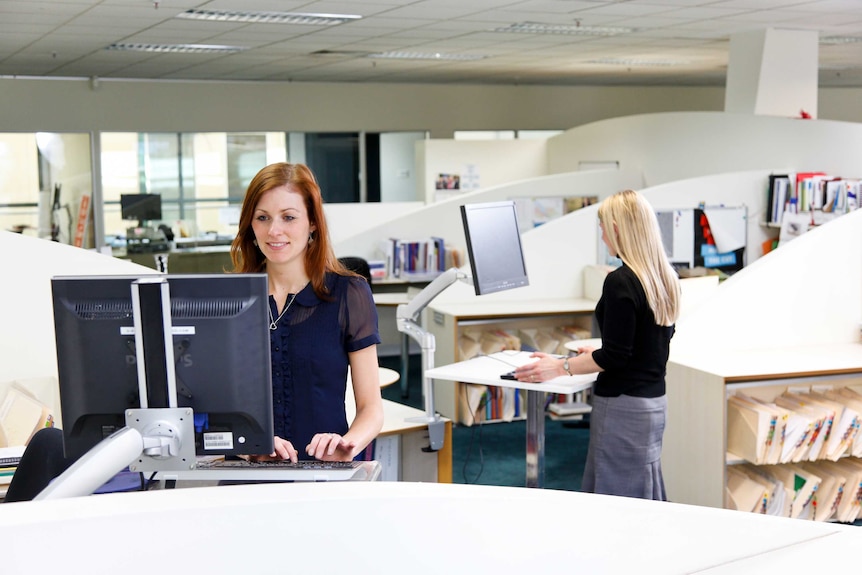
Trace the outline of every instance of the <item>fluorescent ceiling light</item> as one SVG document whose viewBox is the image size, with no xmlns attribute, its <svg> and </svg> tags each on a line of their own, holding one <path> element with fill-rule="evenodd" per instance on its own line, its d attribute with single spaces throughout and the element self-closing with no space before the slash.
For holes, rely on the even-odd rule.
<svg viewBox="0 0 862 575">
<path fill-rule="evenodd" d="M 386 59 L 430 60 L 451 61 L 472 61 L 487 58 L 485 55 L 461 54 L 442 53 L 436 52 L 431 53 L 396 51 L 386 52 L 368 54 L 367 57 L 371 58 Z"/>
<path fill-rule="evenodd" d="M 264 23 L 310 25 L 324 26 L 337 25 L 362 18 L 358 15 L 312 13 L 295 13 L 271 11 L 227 11 L 190 9 L 177 15 L 178 18 L 212 21 L 229 22 Z"/>
<path fill-rule="evenodd" d="M 688 61 L 677 60 L 657 59 L 621 58 L 600 58 L 587 61 L 587 63 L 623 66 L 632 67 L 662 67 L 682 65 L 688 64 Z"/>
<path fill-rule="evenodd" d="M 840 36 L 823 37 L 819 41 L 820 44 L 829 45 L 839 45 L 844 44 L 857 43 L 862 42 L 862 37 Z"/>
<path fill-rule="evenodd" d="M 118 43 L 107 46 L 105 50 L 126 51 L 132 51 L 156 53 L 227 53 L 238 52 L 248 49 L 244 47 L 220 45 L 186 44 L 152 44 L 130 43 Z"/>
<path fill-rule="evenodd" d="M 575 35 L 590 36 L 611 36 L 633 32 L 633 28 L 617 27 L 583 26 L 578 24 L 567 25 L 538 23 L 534 22 L 523 22 L 512 24 L 508 26 L 494 29 L 494 32 L 545 34 Z"/>
</svg>

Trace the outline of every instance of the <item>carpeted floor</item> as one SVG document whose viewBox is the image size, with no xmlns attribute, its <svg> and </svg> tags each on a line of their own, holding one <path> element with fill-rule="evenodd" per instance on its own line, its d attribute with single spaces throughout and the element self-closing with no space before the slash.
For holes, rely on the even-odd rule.
<svg viewBox="0 0 862 575">
<path fill-rule="evenodd" d="M 511 486 L 524 486 L 526 474 L 526 425 L 523 420 L 509 423 L 495 423 L 473 426 L 453 425 L 453 483 Z M 588 425 L 584 423 L 566 423 L 545 419 L 545 488 L 577 491 L 580 487 L 589 434 Z M 384 398 L 422 409 L 421 378 L 419 367 L 422 361 L 417 357 L 411 357 L 408 381 L 408 398 L 402 398 L 399 383 L 382 389 Z M 380 365 L 400 370 L 398 357 L 380 357 Z"/>
</svg>

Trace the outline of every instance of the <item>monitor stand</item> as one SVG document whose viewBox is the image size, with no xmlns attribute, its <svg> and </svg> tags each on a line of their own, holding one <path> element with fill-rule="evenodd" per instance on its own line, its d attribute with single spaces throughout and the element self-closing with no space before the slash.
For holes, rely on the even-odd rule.
<svg viewBox="0 0 862 575">
<path fill-rule="evenodd" d="M 89 495 L 126 467 L 133 471 L 173 471 L 195 468 L 194 414 L 192 409 L 177 407 L 176 381 L 174 363 L 169 286 L 165 276 L 151 276 L 134 281 L 131 286 L 136 350 L 141 408 L 125 410 L 126 426 L 103 440 L 48 485 L 34 500 L 42 500 Z M 151 344 L 146 347 L 151 353 L 144 355 L 144 339 Z M 144 323 L 142 318 L 154 318 Z"/>
<path fill-rule="evenodd" d="M 417 321 L 422 310 L 445 289 L 459 280 L 472 285 L 472 277 L 454 268 L 449 268 L 431 282 L 407 304 L 402 304 L 397 307 L 396 318 L 398 331 L 411 337 L 419 344 L 422 355 L 423 392 L 425 404 L 425 416 L 410 418 L 406 421 L 427 423 L 428 427 L 430 444 L 428 448 L 423 448 L 423 451 L 438 451 L 444 446 L 445 424 L 435 408 L 433 381 L 423 374 L 434 367 L 434 355 L 436 348 L 435 336 L 419 325 Z"/>
</svg>

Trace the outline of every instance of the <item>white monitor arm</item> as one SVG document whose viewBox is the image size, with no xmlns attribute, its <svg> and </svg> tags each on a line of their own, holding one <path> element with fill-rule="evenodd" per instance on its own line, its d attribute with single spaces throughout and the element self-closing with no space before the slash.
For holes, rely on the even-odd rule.
<svg viewBox="0 0 862 575">
<path fill-rule="evenodd" d="M 457 281 L 461 280 L 472 285 L 472 278 L 456 268 L 449 268 L 431 282 L 407 304 L 402 304 L 397 307 L 396 318 L 398 331 L 409 336 L 419 344 L 422 352 L 422 367 L 423 391 L 425 403 L 425 417 L 412 418 L 408 420 L 428 423 L 430 444 L 429 451 L 436 451 L 442 448 L 444 432 L 443 421 L 435 409 L 433 384 L 432 380 L 424 375 L 426 371 L 434 368 L 435 336 L 428 332 L 417 323 L 422 310 L 436 297 L 443 291 Z"/>
</svg>

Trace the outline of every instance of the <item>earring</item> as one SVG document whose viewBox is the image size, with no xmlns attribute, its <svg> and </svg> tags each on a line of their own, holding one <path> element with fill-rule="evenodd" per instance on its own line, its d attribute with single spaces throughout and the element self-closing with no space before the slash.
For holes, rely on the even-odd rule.
<svg viewBox="0 0 862 575">
<path fill-rule="evenodd" d="M 256 246 L 258 246 L 258 243 L 256 239 L 253 240 L 253 245 Z"/>
<path fill-rule="evenodd" d="M 314 238 L 312 232 L 310 232 L 308 238 L 308 243 L 310 244 L 314 242 Z"/>
</svg>

